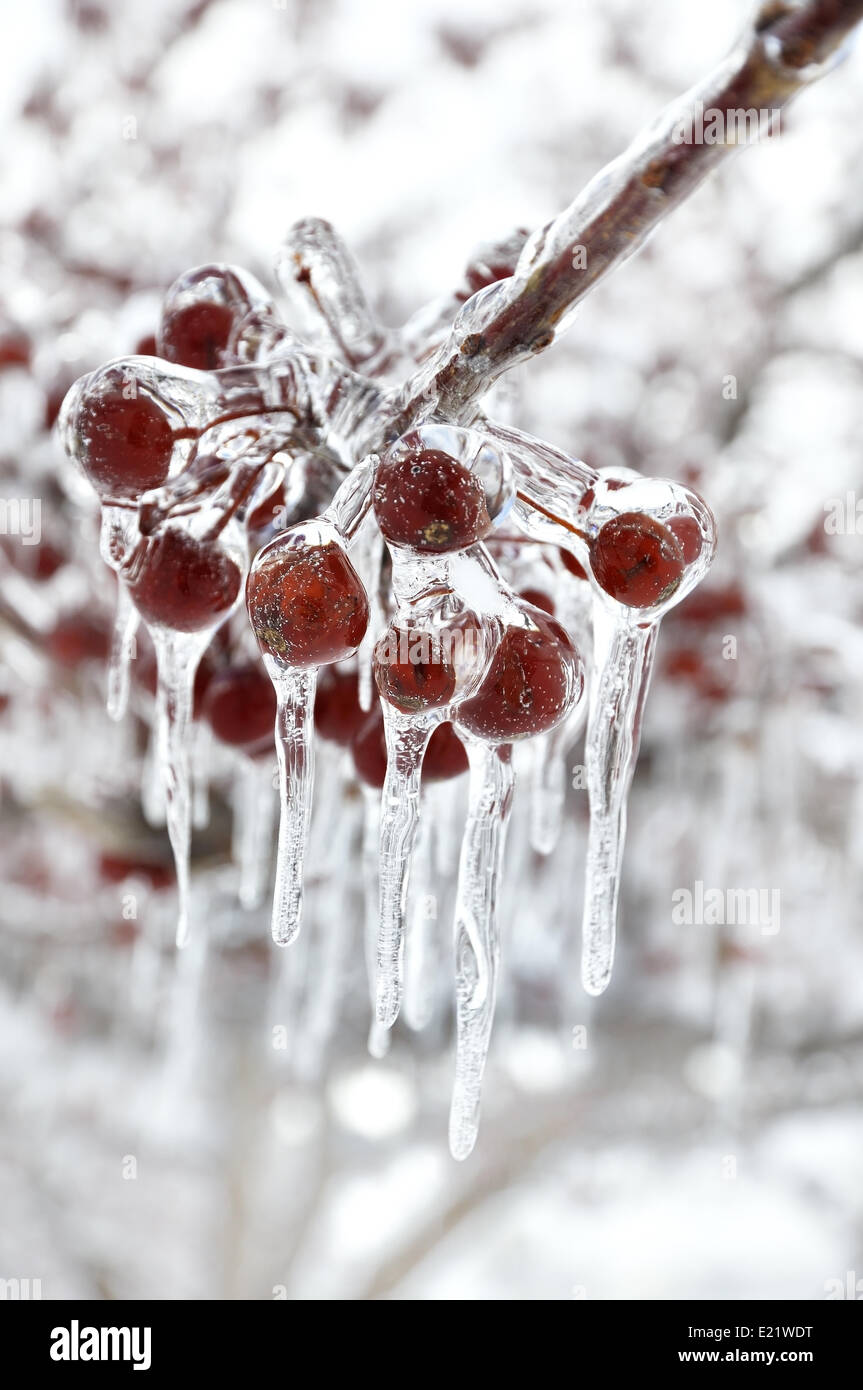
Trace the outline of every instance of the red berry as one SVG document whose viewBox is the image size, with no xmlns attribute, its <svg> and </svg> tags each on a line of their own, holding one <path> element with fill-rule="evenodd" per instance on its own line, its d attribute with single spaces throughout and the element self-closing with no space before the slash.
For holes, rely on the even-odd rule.
<svg viewBox="0 0 863 1390">
<path fill-rule="evenodd" d="M 341 671 L 333 666 L 326 666 L 320 673 L 317 685 L 315 704 L 315 725 L 320 737 L 345 747 L 349 745 L 367 717 L 367 712 L 362 709 L 359 702 L 359 685 L 357 671 Z"/>
<path fill-rule="evenodd" d="M 287 499 L 284 481 L 277 488 L 259 503 L 246 517 L 246 526 L 250 535 L 256 538 L 266 534 L 274 524 L 280 512 L 283 517 L 287 508 Z"/>
<path fill-rule="evenodd" d="M 383 713 L 379 703 L 366 718 L 352 741 L 351 747 L 357 777 L 366 785 L 379 789 L 383 787 L 387 769 L 387 754 Z M 423 779 L 429 781 L 443 781 L 459 775 L 468 769 L 468 761 L 466 751 L 452 724 L 448 722 L 440 725 L 434 730 L 426 749 L 422 772 Z"/>
<path fill-rule="evenodd" d="M 438 636 L 420 629 L 405 629 L 392 624 L 376 646 L 374 670 L 376 683 L 381 697 L 400 712 L 408 713 L 445 707 L 452 701 L 457 685 L 456 671 L 448 658 L 447 648 Z"/>
<path fill-rule="evenodd" d="M 685 566 L 683 548 L 675 535 L 664 525 L 644 514 L 632 512 L 619 514 L 604 524 L 591 544 L 591 566 L 597 583 L 614 599 L 630 607 L 641 608 L 652 607 L 671 596 L 677 588 L 683 575 Z"/>
<path fill-rule="evenodd" d="M 361 581 L 343 548 L 337 542 L 311 543 L 290 531 L 280 534 L 259 553 L 247 580 L 247 601 L 251 623 L 263 652 L 287 667 L 309 667 L 343 660 L 354 654 L 364 635 L 369 617 L 368 599 Z"/>
<path fill-rule="evenodd" d="M 680 648 L 667 656 L 664 663 L 665 674 L 672 680 L 696 681 L 701 677 L 705 664 L 701 653 L 692 648 Z"/>
<path fill-rule="evenodd" d="M 158 356 L 156 337 L 154 334 L 148 334 L 141 338 L 138 342 L 135 348 L 135 355 L 153 357 Z"/>
<path fill-rule="evenodd" d="M 241 575 L 237 564 L 219 545 L 197 540 L 176 526 L 171 526 L 147 541 L 141 563 L 128 582 L 135 604 L 145 621 L 183 632 L 196 632 L 211 626 L 233 606 L 240 589 Z"/>
<path fill-rule="evenodd" d="M 45 640 L 48 654 L 58 665 L 68 668 L 73 668 L 86 661 L 106 661 L 110 651 L 110 634 L 107 624 L 87 611 L 82 611 L 65 615 L 59 619 Z"/>
<path fill-rule="evenodd" d="M 32 564 L 32 576 L 38 582 L 45 582 L 51 579 L 54 575 L 66 563 L 66 556 L 56 547 L 49 542 L 44 541 L 34 548 L 35 554 Z"/>
<path fill-rule="evenodd" d="M 0 369 L 11 367 L 28 367 L 30 363 L 31 347 L 30 340 L 24 332 L 16 329 L 11 329 L 5 332 L 0 332 Z"/>
<path fill-rule="evenodd" d="M 694 516 L 683 514 L 669 518 L 667 523 L 668 529 L 674 534 L 681 546 L 684 560 L 687 565 L 691 564 L 697 560 L 701 554 L 703 546 L 703 536 L 697 520 Z"/>
<path fill-rule="evenodd" d="M 547 731 L 560 722 L 581 692 L 583 675 L 579 658 L 566 632 L 554 619 L 535 608 L 527 612 L 534 626 L 529 628 L 507 627 L 478 694 L 460 705 L 457 712 L 458 724 L 478 737 L 495 742 L 507 742 Z"/>
<path fill-rule="evenodd" d="M 42 541 L 35 545 L 24 545 L 18 538 L 0 537 L 0 546 L 12 566 L 28 578 L 38 583 L 49 581 L 66 562 L 66 556 L 49 541 Z"/>
<path fill-rule="evenodd" d="M 79 444 L 79 460 L 86 475 L 100 496 L 133 498 L 149 489 L 158 487 L 165 481 L 170 468 L 174 437 L 170 422 L 158 404 L 143 393 L 126 400 L 119 385 L 114 392 L 84 397 L 78 410 L 76 428 Z"/>
<path fill-rule="evenodd" d="M 225 365 L 228 344 L 235 319 L 234 311 L 227 305 L 213 302 L 198 302 L 175 309 L 168 309 L 163 319 L 159 339 L 160 355 L 170 361 L 186 367 L 202 370 L 212 370 Z"/>
<path fill-rule="evenodd" d="M 520 591 L 519 596 L 523 602 L 533 607 L 539 608 L 550 616 L 554 616 L 555 606 L 553 599 L 545 592 L 532 588 L 527 588 Z"/>
<path fill-rule="evenodd" d="M 132 878 L 144 879 L 153 890 L 160 890 L 171 886 L 175 881 L 175 874 L 172 866 L 152 860 L 138 859 L 106 852 L 101 854 L 99 861 L 99 873 L 102 880 L 107 883 L 120 883 Z"/>
<path fill-rule="evenodd" d="M 559 546 L 559 553 L 565 569 L 573 576 L 581 580 L 587 580 L 588 578 L 586 571 L 574 555 L 568 550 Z"/>
<path fill-rule="evenodd" d="M 271 681 L 260 663 L 250 663 L 239 667 L 229 667 L 215 674 L 210 681 L 204 699 L 204 715 L 216 735 L 223 743 L 252 751 L 266 741 L 272 748 L 276 711 L 276 695 Z"/>
<path fill-rule="evenodd" d="M 442 781 L 460 775 L 469 769 L 468 758 L 465 748 L 452 723 L 447 722 L 438 726 L 433 733 L 426 750 L 422 771 L 423 781 Z"/>
<path fill-rule="evenodd" d="M 367 715 L 350 743 L 355 769 L 359 780 L 371 787 L 379 789 L 383 787 L 387 768 L 387 754 L 382 710 L 379 704 Z"/>
<path fill-rule="evenodd" d="M 480 479 L 450 455 L 434 449 L 424 449 L 401 458 L 384 460 L 378 465 L 373 494 L 374 509 L 381 531 L 389 542 L 427 552 L 447 552 L 469 547 L 486 534 L 491 524 L 486 505 L 485 493 Z"/>
<path fill-rule="evenodd" d="M 728 618 L 743 617 L 748 610 L 745 595 L 739 585 L 733 583 L 723 587 L 698 588 L 681 603 L 677 616 L 681 621 L 705 624 Z"/>
</svg>

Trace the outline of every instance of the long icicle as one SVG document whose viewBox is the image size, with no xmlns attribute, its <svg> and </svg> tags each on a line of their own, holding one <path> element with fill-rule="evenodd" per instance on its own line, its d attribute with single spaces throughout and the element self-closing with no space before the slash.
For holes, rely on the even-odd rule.
<svg viewBox="0 0 863 1390">
<path fill-rule="evenodd" d="M 510 745 L 492 746 L 472 740 L 467 744 L 470 763 L 469 810 L 460 860 L 455 921 L 457 1042 L 456 1067 L 449 1126 L 450 1151 L 455 1159 L 467 1159 L 475 1144 L 478 1130 L 482 1082 L 492 1028 L 499 956 L 499 932 L 496 909 L 498 888 L 514 782 Z"/>
<path fill-rule="evenodd" d="M 372 1015 L 367 1045 L 370 1056 L 381 1060 L 388 1052 L 391 1040 L 391 1031 L 378 1022 L 375 1015 L 377 963 L 377 945 L 379 922 L 379 849 L 381 805 L 381 794 L 377 789 L 363 784 L 362 874 L 364 911 L 363 932 L 364 952 Z"/>
<path fill-rule="evenodd" d="M 112 721 L 118 722 L 123 719 L 128 705 L 130 685 L 130 665 L 135 645 L 135 638 L 140 619 L 125 582 L 118 578 L 117 584 L 115 620 L 108 671 L 107 714 Z"/>
<path fill-rule="evenodd" d="M 155 629 L 152 634 L 157 655 L 158 679 L 156 712 L 158 760 L 164 788 L 167 827 L 175 862 L 178 897 L 176 944 L 180 949 L 188 943 L 189 867 L 191 831 L 191 809 L 189 735 L 195 677 L 199 662 L 211 638 L 211 633 L 182 634 L 166 629 Z"/>
<path fill-rule="evenodd" d="M 379 1023 L 390 1028 L 398 1015 L 401 997 L 405 918 L 411 854 L 414 846 L 418 824 L 422 761 L 434 726 L 400 714 L 383 702 L 387 748 L 387 770 L 381 805 L 379 866 L 380 882 L 380 919 L 377 950 L 376 1017 Z"/>
<path fill-rule="evenodd" d="M 585 990 L 592 995 L 600 995 L 610 982 L 614 956 L 621 868 L 626 828 L 627 798 L 638 755 L 642 714 L 650 678 L 659 625 L 658 620 L 642 626 L 614 613 L 604 601 L 596 599 L 594 619 L 594 664 L 585 752 L 585 758 L 590 810 L 582 936 L 582 977 Z"/>
<path fill-rule="evenodd" d="M 427 1025 L 433 1015 L 433 970 L 438 964 L 436 949 L 438 930 L 438 900 L 432 859 L 434 839 L 433 807 L 428 807 L 432 814 L 421 817 L 410 898 L 410 923 L 406 942 L 403 1017 L 412 1031 L 420 1031 Z M 440 804 L 437 809 L 443 814 L 448 814 Z M 423 795 L 424 801 L 428 794 L 427 790 Z"/>
<path fill-rule="evenodd" d="M 276 741 L 280 778 L 280 818 L 276 878 L 272 920 L 273 939 L 278 945 L 286 946 L 294 940 L 300 928 L 303 886 L 303 864 L 310 822 L 314 774 L 314 736 L 313 715 L 317 668 L 278 671 L 274 681 L 277 697 Z"/>
</svg>

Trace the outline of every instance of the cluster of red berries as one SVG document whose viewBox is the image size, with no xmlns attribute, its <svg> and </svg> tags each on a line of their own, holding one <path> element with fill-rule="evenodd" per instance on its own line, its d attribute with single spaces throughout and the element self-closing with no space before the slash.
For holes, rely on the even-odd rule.
<svg viewBox="0 0 863 1390">
<path fill-rule="evenodd" d="M 445 621 L 429 621 L 422 659 L 382 659 L 382 642 L 396 650 L 405 634 L 401 608 L 376 650 L 375 677 L 381 698 L 400 713 L 441 719 L 427 753 L 427 775 L 451 775 L 466 766 L 458 731 L 489 742 L 505 742 L 546 732 L 562 720 L 584 688 L 580 657 L 565 630 L 535 593 L 511 594 L 502 583 L 504 614 L 489 622 L 449 597 Z M 354 657 L 369 627 L 369 604 L 365 588 L 334 525 L 307 521 L 277 533 L 254 555 L 245 590 L 249 616 L 261 651 L 274 671 L 313 667 L 330 668 L 319 689 L 317 721 L 321 735 L 352 747 L 359 776 L 375 784 L 382 775 L 383 742 L 381 710 L 362 711 L 355 677 L 338 666 Z M 68 399 L 63 426 L 69 448 L 106 507 L 134 509 L 142 495 L 180 477 L 201 433 L 200 419 L 190 422 L 170 392 L 160 394 L 158 374 L 142 372 L 138 382 L 115 365 L 78 385 Z M 407 435 L 377 461 L 371 497 L 375 520 L 394 556 L 413 557 L 418 564 L 467 552 L 487 538 L 492 528 L 493 500 L 480 470 L 443 444 L 446 428 Z M 236 605 L 243 579 L 241 564 L 215 528 L 200 533 L 178 518 L 139 535 L 121 572 L 146 623 L 186 633 L 215 630 Z M 207 374 L 239 363 L 241 330 L 267 316 L 263 290 L 239 271 L 210 265 L 181 278 L 168 295 L 160 329 L 152 345 L 162 364 Z M 649 610 L 671 598 L 703 544 L 697 523 L 683 515 L 664 523 L 639 511 L 624 511 L 605 520 L 587 543 L 585 562 L 597 587 L 629 608 Z M 274 696 L 265 672 L 244 659 L 217 677 L 206 712 L 219 738 L 254 754 L 264 747 L 274 711 Z M 485 657 L 466 671 L 451 657 L 444 635 L 471 636 Z M 250 511 L 245 528 L 254 548 L 273 509 L 272 497 Z M 583 565 L 566 549 L 562 561 L 573 576 L 588 578 Z"/>
</svg>

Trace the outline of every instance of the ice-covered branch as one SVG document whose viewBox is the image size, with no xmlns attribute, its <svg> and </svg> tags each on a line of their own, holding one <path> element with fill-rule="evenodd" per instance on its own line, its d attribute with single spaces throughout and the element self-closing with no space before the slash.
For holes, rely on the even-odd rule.
<svg viewBox="0 0 863 1390">
<path fill-rule="evenodd" d="M 738 43 L 712 74 L 672 104 L 620 156 L 600 171 L 565 211 L 529 238 L 512 275 L 480 291 L 464 306 L 445 345 L 407 383 L 400 406 L 406 420 L 433 413 L 452 419 L 470 419 L 477 400 L 506 369 L 547 347 L 565 326 L 574 308 L 607 272 L 636 252 L 653 229 L 753 130 L 775 129 L 777 113 L 809 83 L 821 76 L 855 25 L 863 18 L 863 0 L 764 0 Z"/>
</svg>

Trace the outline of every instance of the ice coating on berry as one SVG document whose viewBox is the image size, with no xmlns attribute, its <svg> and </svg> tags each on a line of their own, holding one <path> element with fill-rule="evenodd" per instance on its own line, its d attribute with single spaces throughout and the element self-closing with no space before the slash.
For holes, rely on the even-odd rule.
<svg viewBox="0 0 863 1390">
<path fill-rule="evenodd" d="M 128 582 L 135 605 L 146 622 L 185 633 L 198 632 L 214 625 L 231 609 L 239 594 L 242 576 L 233 558 L 218 544 L 201 541 L 176 526 L 170 526 L 146 542 L 143 556 Z"/>
<path fill-rule="evenodd" d="M 545 732 L 559 723 L 582 693 L 584 680 L 581 661 L 568 635 L 558 623 L 540 610 L 533 608 L 526 611 L 531 621 L 529 626 L 511 626 L 506 629 L 478 693 L 458 707 L 457 724 L 478 738 L 493 742 L 507 742 Z"/>
<path fill-rule="evenodd" d="M 133 498 L 145 491 L 162 485 L 169 473 L 174 440 L 171 423 L 157 402 L 141 392 L 127 400 L 118 386 L 114 393 L 85 394 L 80 398 L 72 427 L 77 435 L 75 454 L 86 476 L 100 495 Z"/>
<path fill-rule="evenodd" d="M 457 685 L 456 671 L 448 656 L 447 644 L 437 634 L 419 629 L 409 629 L 392 623 L 375 648 L 374 671 L 377 687 L 382 699 L 403 713 L 415 712 L 446 707 L 452 701 Z"/>
<path fill-rule="evenodd" d="M 590 558 L 592 571 L 598 584 L 610 597 L 630 608 L 651 608 L 669 598 L 679 586 L 685 570 L 684 550 L 679 540 L 667 526 L 642 513 L 628 512 L 613 517 L 602 526 L 591 544 Z"/>
<path fill-rule="evenodd" d="M 335 540 L 307 541 L 303 530 L 278 535 L 256 558 L 247 582 L 247 600 L 250 619 L 263 653 L 285 667 L 310 667 L 343 660 L 354 654 L 364 635 L 370 611 L 365 590 L 343 547 Z"/>
<path fill-rule="evenodd" d="M 209 264 L 187 271 L 174 282 L 165 296 L 158 339 L 159 355 L 171 362 L 205 372 L 231 365 L 236 359 L 232 350 L 232 336 L 240 322 L 255 311 L 266 311 L 270 306 L 269 296 L 255 278 L 239 268 L 222 264 Z"/>
<path fill-rule="evenodd" d="M 375 514 L 382 533 L 389 542 L 423 552 L 443 552 L 464 549 L 482 538 L 491 527 L 482 481 L 456 459 L 437 449 L 424 449 L 403 458 L 384 459 L 377 468 L 373 494 Z"/>
<path fill-rule="evenodd" d="M 212 370 L 225 365 L 229 341 L 235 319 L 234 313 L 227 305 L 205 302 L 177 308 L 163 320 L 159 342 L 162 357 L 174 363 L 199 370 Z"/>
<path fill-rule="evenodd" d="M 689 565 L 695 563 L 701 556 L 704 544 L 704 539 L 701 528 L 695 515 L 681 514 L 668 519 L 667 526 L 677 539 L 681 547 L 685 564 Z"/>
</svg>

